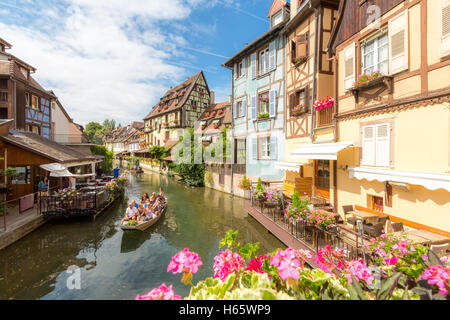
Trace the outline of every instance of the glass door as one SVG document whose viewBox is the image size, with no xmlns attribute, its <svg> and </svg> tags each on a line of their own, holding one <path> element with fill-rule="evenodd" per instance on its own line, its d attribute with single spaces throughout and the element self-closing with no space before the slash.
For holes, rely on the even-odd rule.
<svg viewBox="0 0 450 320">
<path fill-rule="evenodd" d="M 318 196 L 325 198 L 329 200 L 330 198 L 330 161 L 328 160 L 316 160 L 315 163 L 315 182 L 316 192 Z"/>
</svg>

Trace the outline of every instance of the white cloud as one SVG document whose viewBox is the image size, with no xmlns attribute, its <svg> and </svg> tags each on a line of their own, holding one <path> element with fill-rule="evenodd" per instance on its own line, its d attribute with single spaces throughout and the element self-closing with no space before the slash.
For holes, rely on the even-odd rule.
<svg viewBox="0 0 450 320">
<path fill-rule="evenodd" d="M 30 22 L 24 25 L 0 23 L 1 37 L 13 44 L 12 53 L 39 69 L 35 77 L 45 88 L 54 90 L 73 119 L 81 124 L 85 124 L 90 121 L 102 121 L 106 118 L 113 118 L 123 124 L 143 118 L 167 87 L 167 81 L 182 80 L 196 72 L 191 66 L 176 65 L 168 61 L 177 54 L 167 49 L 167 40 L 173 41 L 173 45 L 185 46 L 187 42 L 182 36 L 160 29 L 158 23 L 162 21 L 174 21 L 187 18 L 192 8 L 206 3 L 213 4 L 204 0 L 153 0 L 149 1 L 135 0 L 67 0 L 67 6 L 48 6 L 35 9 L 35 16 L 27 17 Z"/>
</svg>

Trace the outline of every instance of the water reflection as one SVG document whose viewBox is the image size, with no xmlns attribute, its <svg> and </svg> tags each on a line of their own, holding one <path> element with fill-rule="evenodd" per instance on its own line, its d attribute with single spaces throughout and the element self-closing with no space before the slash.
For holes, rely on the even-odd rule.
<svg viewBox="0 0 450 320">
<path fill-rule="evenodd" d="M 0 251 L 0 299 L 129 299 L 163 283 L 172 284 L 178 295 L 188 295 L 188 288 L 181 284 L 179 276 L 166 273 L 167 265 L 174 254 L 186 247 L 199 253 L 205 263 L 193 280 L 195 281 L 212 275 L 213 258 L 218 252 L 218 242 L 230 228 L 238 230 L 240 243 L 260 241 L 262 252 L 271 251 L 283 245 L 257 223 L 247 216 L 242 207 L 242 200 L 210 189 L 193 189 L 164 176 L 154 175 L 131 176 L 123 202 L 103 213 L 96 221 L 88 220 L 47 224 L 5 250 Z M 140 198 L 141 193 L 156 191 L 161 185 L 169 199 L 166 215 L 154 226 L 143 232 L 123 232 L 120 228 L 120 223 L 129 201 Z M 72 264 L 81 268 L 81 290 L 69 290 L 66 285 L 69 275 L 66 271 Z"/>
</svg>

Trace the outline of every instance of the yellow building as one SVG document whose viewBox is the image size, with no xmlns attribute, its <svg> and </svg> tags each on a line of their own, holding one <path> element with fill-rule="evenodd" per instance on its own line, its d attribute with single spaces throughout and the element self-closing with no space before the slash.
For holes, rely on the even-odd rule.
<svg viewBox="0 0 450 320">
<path fill-rule="evenodd" d="M 342 0 L 329 44 L 329 54 L 334 57 L 335 82 L 334 87 L 336 128 L 337 139 L 344 147 L 338 154 L 336 167 L 337 209 L 344 216 L 343 206 L 350 205 L 369 212 L 381 212 L 389 216 L 391 221 L 401 222 L 405 225 L 450 236 L 450 0 L 392 1 L 366 1 Z"/>
<path fill-rule="evenodd" d="M 300 3 L 296 1 L 291 2 L 290 20 L 283 29 L 286 37 L 286 57 L 285 61 L 286 79 L 286 115 L 285 134 L 286 141 L 285 162 L 277 163 L 277 167 L 286 171 L 284 190 L 286 194 L 291 194 L 296 189 L 302 197 L 304 193 L 319 197 L 331 204 L 334 202 L 333 160 L 321 154 L 299 154 L 317 144 L 332 143 L 336 142 L 335 129 L 335 123 L 332 118 L 334 111 L 333 106 L 316 111 L 313 105 L 316 100 L 321 100 L 333 95 L 333 82 L 332 63 L 328 58 L 326 51 L 331 32 L 336 18 L 339 0 L 334 1 L 304 1 Z"/>
</svg>

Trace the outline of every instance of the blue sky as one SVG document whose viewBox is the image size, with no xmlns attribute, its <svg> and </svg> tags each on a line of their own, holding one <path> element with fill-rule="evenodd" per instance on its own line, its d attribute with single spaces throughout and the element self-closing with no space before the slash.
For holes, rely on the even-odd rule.
<svg viewBox="0 0 450 320">
<path fill-rule="evenodd" d="M 38 69 L 35 77 L 45 88 L 54 90 L 70 115 L 77 122 L 84 125 L 90 121 L 102 121 L 106 118 L 113 118 L 124 126 L 132 121 L 141 120 L 169 87 L 177 84 L 199 71 L 203 70 L 211 90 L 216 91 L 216 101 L 226 101 L 231 90 L 231 72 L 221 66 L 224 61 L 267 30 L 269 26 L 267 13 L 273 0 L 54 0 L 0 0 L 0 37 L 13 44 L 12 53 Z"/>
</svg>

